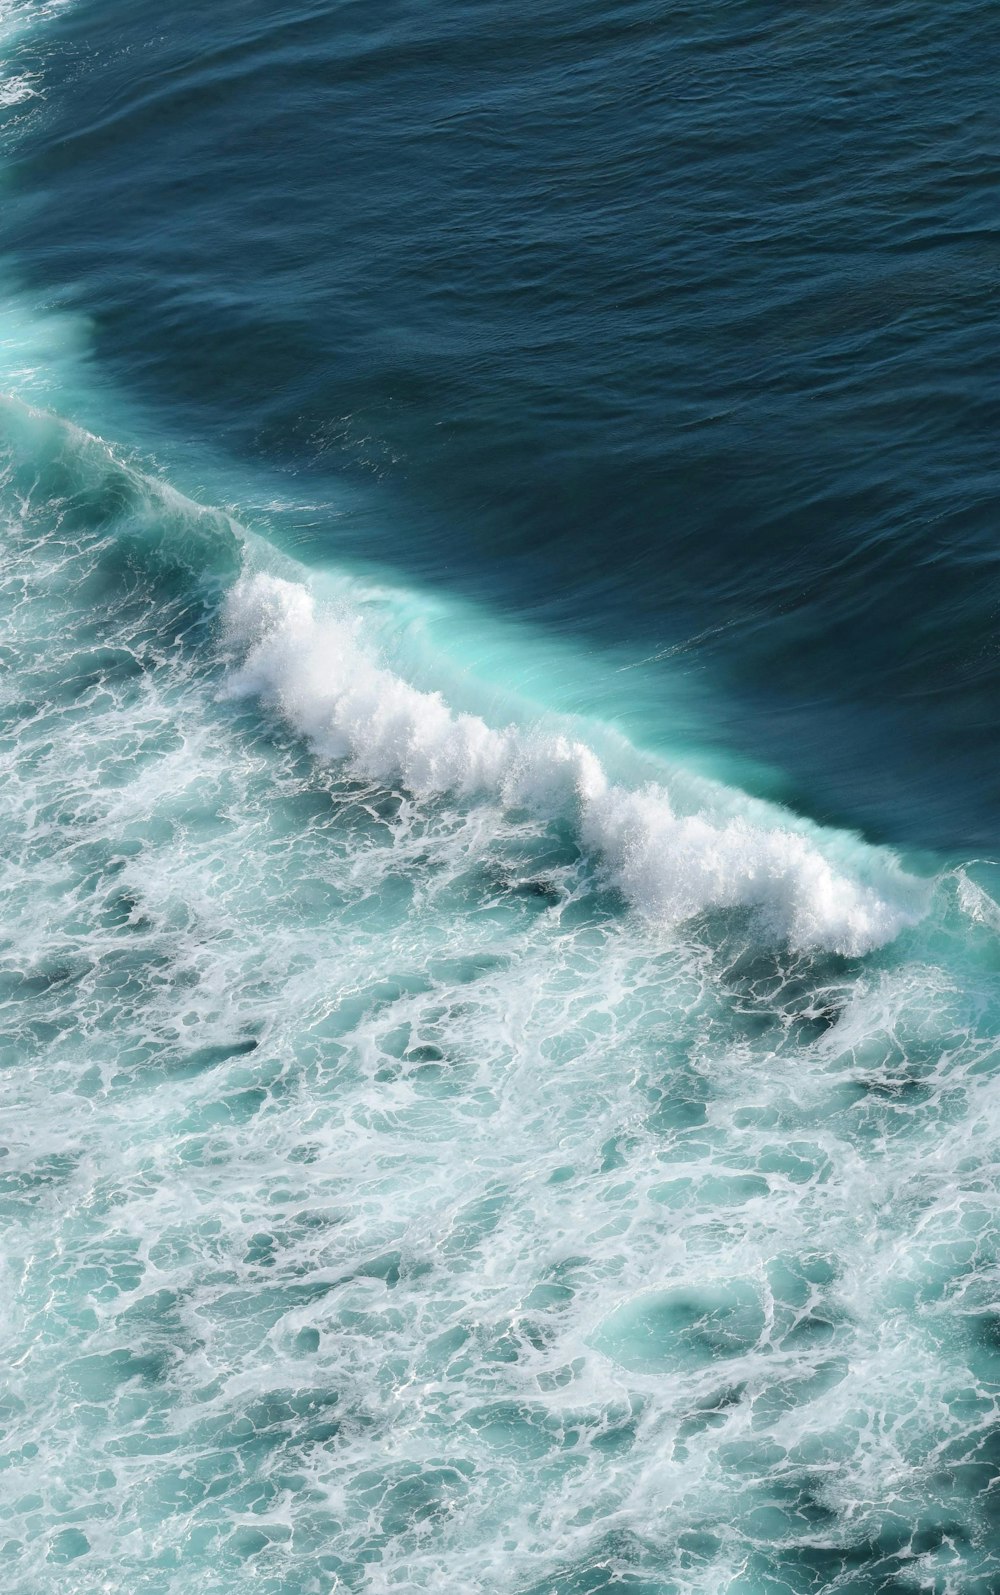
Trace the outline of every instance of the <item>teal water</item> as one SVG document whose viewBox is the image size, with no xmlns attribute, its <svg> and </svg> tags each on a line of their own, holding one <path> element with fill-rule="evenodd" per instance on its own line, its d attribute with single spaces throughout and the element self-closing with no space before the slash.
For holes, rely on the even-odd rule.
<svg viewBox="0 0 1000 1595">
<path fill-rule="evenodd" d="M 475 388 L 494 280 L 450 234 L 459 325 L 441 308 L 433 168 L 388 186 L 383 167 L 454 93 L 475 125 L 492 56 L 510 145 L 536 165 L 468 170 L 467 185 L 520 216 L 585 109 L 639 62 L 674 63 L 698 192 L 749 181 L 716 75 L 766 44 L 740 7 L 706 18 L 554 11 L 513 45 L 490 7 L 365 17 L 354 6 L 166 8 L 153 20 L 85 1 L 4 12 L 7 254 L 0 412 L 3 1235 L 0 1557 L 14 1595 L 288 1595 L 419 1590 L 506 1595 L 992 1594 L 1000 1582 L 998 1534 L 998 864 L 987 855 L 991 808 L 986 510 L 988 474 L 951 476 L 957 440 L 908 407 L 904 360 L 894 458 L 922 446 L 927 474 L 958 498 L 967 533 L 930 545 L 892 530 L 893 505 L 874 494 L 860 551 L 830 489 L 823 536 L 807 489 L 838 463 L 819 438 L 810 473 L 764 420 L 782 518 L 815 527 L 809 559 L 826 570 L 829 632 L 786 599 L 804 570 L 783 533 L 770 541 L 771 642 L 746 561 L 673 497 L 671 532 L 643 520 L 679 438 L 643 477 L 641 343 L 653 313 L 639 291 L 614 390 L 605 384 L 603 333 L 567 352 L 556 266 L 516 284 L 533 337 L 549 328 L 544 398 L 527 405 L 505 343 Z M 835 639 L 868 577 L 871 615 L 904 617 L 920 580 L 926 680 L 876 670 L 917 671 L 897 638 Z M 944 93 L 924 10 L 895 8 L 908 92 Z M 757 95 L 778 102 L 835 41 L 800 22 Z M 955 335 L 946 307 L 895 330 L 931 368 Z M 530 435 L 517 491 L 455 535 L 469 492 L 489 497 Z M 609 435 L 561 408 L 589 356 L 594 406 L 620 415 Z M 352 179 L 359 253 L 329 263 L 326 233 Z M 804 149 L 779 118 L 750 176 L 792 170 Z M 326 179 L 308 118 L 332 102 L 346 153 Z M 621 269 L 646 257 L 584 182 L 568 196 L 606 221 Z M 690 233 L 669 268 L 694 285 L 720 257 Z M 464 444 L 427 441 L 463 393 L 470 406 Z M 974 139 L 980 66 L 969 66 L 958 138 Z M 414 243 L 370 256 L 375 213 Z M 987 405 L 985 322 L 968 403 Z M 826 139 L 862 137 L 847 97 Z M 739 289 L 760 310 L 764 244 Z M 244 134 L 254 118 L 272 130 L 270 165 Z M 791 254 L 781 292 L 805 287 L 806 254 Z M 450 335 L 462 349 L 451 389 L 441 370 Z M 341 420 L 339 383 L 370 385 Z M 599 509 L 585 484 L 614 455 Z M 890 375 L 872 350 L 867 402 Z M 588 238 L 568 223 L 566 273 Z M 408 380 L 380 363 L 408 346 Z M 208 145 L 214 114 L 238 134 Z"/>
</svg>

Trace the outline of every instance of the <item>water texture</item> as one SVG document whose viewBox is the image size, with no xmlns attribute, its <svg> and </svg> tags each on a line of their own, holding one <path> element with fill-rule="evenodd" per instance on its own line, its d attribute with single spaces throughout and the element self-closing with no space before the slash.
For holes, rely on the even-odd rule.
<svg viewBox="0 0 1000 1595">
<path fill-rule="evenodd" d="M 11 1595 L 322 1595 L 426 1590 L 446 1595 L 991 1595 L 998 1589 L 1000 1013 L 995 715 L 996 16 L 981 4 L 872 8 L 422 5 L 70 2 L 0 8 L 3 246 L 0 430 L 0 1060 L 3 1241 L 0 1556 Z"/>
</svg>

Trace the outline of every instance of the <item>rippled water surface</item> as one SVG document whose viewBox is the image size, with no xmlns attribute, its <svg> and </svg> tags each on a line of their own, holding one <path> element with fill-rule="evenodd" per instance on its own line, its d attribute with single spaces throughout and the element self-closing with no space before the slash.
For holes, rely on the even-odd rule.
<svg viewBox="0 0 1000 1595">
<path fill-rule="evenodd" d="M 991 1595 L 1000 1587 L 998 939 L 996 832 L 997 15 L 984 4 L 811 7 L 357 3 L 67 4 L 0 4 L 0 544 L 0 956 L 3 1239 L 0 1556 L 11 1595 L 310 1595 L 425 1590 L 447 1595 Z"/>
</svg>

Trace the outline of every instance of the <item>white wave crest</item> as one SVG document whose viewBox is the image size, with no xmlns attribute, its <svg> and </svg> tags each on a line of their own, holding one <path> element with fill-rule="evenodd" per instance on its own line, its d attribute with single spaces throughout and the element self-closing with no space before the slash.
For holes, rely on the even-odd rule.
<svg viewBox="0 0 1000 1595">
<path fill-rule="evenodd" d="M 241 660 L 228 677 L 228 694 L 255 697 L 281 713 L 323 759 L 346 759 L 365 776 L 400 782 L 417 797 L 445 793 L 494 795 L 509 806 L 572 816 L 582 845 L 598 857 L 615 888 L 647 919 L 667 926 L 712 908 L 756 910 L 762 932 L 803 950 L 824 949 L 855 957 L 886 943 L 925 912 L 926 884 L 904 873 L 893 858 L 840 833 L 821 832 L 783 811 L 744 799 L 745 813 L 738 812 L 738 794 L 695 813 L 680 812 L 666 784 L 656 782 L 635 791 L 611 781 L 595 752 L 579 740 L 540 728 L 492 727 L 476 715 L 454 712 L 440 695 L 419 690 L 374 660 L 364 646 L 359 620 L 321 613 L 305 586 L 266 574 L 242 576 L 228 596 L 224 617 L 227 640 Z"/>
</svg>

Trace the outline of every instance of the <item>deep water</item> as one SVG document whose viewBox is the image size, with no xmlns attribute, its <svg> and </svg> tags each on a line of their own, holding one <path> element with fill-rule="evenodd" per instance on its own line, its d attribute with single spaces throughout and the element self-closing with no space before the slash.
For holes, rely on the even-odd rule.
<svg viewBox="0 0 1000 1595">
<path fill-rule="evenodd" d="M 999 878 L 997 776 L 998 14 L 981 0 L 872 6 L 418 3 L 0 3 L 0 841 L 0 1204 L 3 1226 L 0 1561 L 10 1595 L 321 1595 L 429 1590 L 444 1595 L 993 1595 L 1000 1586 Z"/>
</svg>

